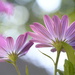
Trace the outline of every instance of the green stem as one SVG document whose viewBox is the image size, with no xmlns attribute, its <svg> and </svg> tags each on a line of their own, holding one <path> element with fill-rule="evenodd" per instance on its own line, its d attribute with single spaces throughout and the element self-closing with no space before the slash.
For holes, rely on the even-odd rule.
<svg viewBox="0 0 75 75">
<path fill-rule="evenodd" d="M 57 56 L 55 64 L 55 68 L 54 75 L 57 75 L 57 70 L 58 62 L 60 54 L 60 51 L 57 51 Z"/>
<path fill-rule="evenodd" d="M 13 65 L 15 68 L 18 75 L 21 75 L 17 65 L 15 64 L 17 63 L 13 63 Z"/>
<path fill-rule="evenodd" d="M 27 64 L 26 66 L 26 71 L 25 69 L 26 75 L 29 75 L 29 72 Z"/>
<path fill-rule="evenodd" d="M 48 55 L 44 53 L 39 50 L 39 52 L 40 52 L 44 55 L 51 59 L 53 62 L 55 64 L 54 60 L 52 59 L 53 58 Z"/>
</svg>

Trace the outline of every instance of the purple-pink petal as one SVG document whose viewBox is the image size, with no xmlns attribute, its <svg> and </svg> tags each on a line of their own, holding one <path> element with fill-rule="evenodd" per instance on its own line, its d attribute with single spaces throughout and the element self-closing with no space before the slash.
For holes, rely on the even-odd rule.
<svg viewBox="0 0 75 75">
<path fill-rule="evenodd" d="M 64 39 L 66 31 L 67 31 L 68 27 L 68 17 L 65 15 L 64 15 L 61 20 L 61 24 L 62 28 L 61 30 L 62 30 L 61 34 L 61 38 L 63 38 Z"/>
<path fill-rule="evenodd" d="M 75 41 L 75 30 L 69 37 L 67 40 L 69 40 L 69 43 L 71 41 Z"/>
<path fill-rule="evenodd" d="M 51 18 L 49 16 L 45 15 L 44 18 L 44 22 L 46 27 L 48 31 L 52 37 L 53 39 L 55 35 L 56 37 L 53 27 L 53 22 Z"/>
<path fill-rule="evenodd" d="M 21 35 L 17 38 L 15 46 L 15 50 L 18 51 L 19 51 L 25 43 L 27 39 L 28 35 L 28 33 L 26 33 Z"/>
<path fill-rule="evenodd" d="M 69 44 L 72 46 L 75 46 L 75 40 Z"/>
<path fill-rule="evenodd" d="M 51 52 L 55 52 L 56 50 L 57 49 L 53 48 L 52 47 Z"/>
<path fill-rule="evenodd" d="M 7 51 L 12 52 L 14 48 L 14 41 L 12 37 L 8 37 L 6 38 L 7 46 L 7 50 L 6 48 Z"/>
<path fill-rule="evenodd" d="M 33 42 L 29 41 L 22 49 L 19 53 L 19 56 L 25 55 L 33 44 Z"/>
<path fill-rule="evenodd" d="M 49 38 L 48 34 L 49 36 L 48 32 L 44 31 L 43 28 L 42 28 L 38 25 L 31 25 L 32 30 L 37 33 L 37 35 L 43 36 L 45 39 L 47 36 L 47 40 Z M 44 33 L 43 34 L 43 32 L 44 32 Z"/>
<path fill-rule="evenodd" d="M 50 42 L 52 40 L 49 41 L 49 39 L 44 37 L 45 36 L 41 36 L 40 34 L 40 36 L 37 34 L 30 32 L 29 31 L 29 35 L 33 37 L 35 41 L 36 40 L 38 39 L 38 41 L 40 41 L 42 43 L 46 43 Z M 36 39 L 36 37 L 37 37 L 37 38 Z"/>
<path fill-rule="evenodd" d="M 0 57 L 3 58 L 8 56 L 7 52 L 4 48 L 0 47 Z"/>
<path fill-rule="evenodd" d="M 53 22 L 54 28 L 55 33 L 56 35 L 56 39 L 57 37 L 60 41 L 61 33 L 61 27 L 60 20 L 58 16 L 53 16 L 53 20 L 54 24 Z"/>
<path fill-rule="evenodd" d="M 0 46 L 1 46 L 5 47 L 6 45 L 6 41 L 4 36 L 0 35 Z"/>
<path fill-rule="evenodd" d="M 51 47 L 51 45 L 49 44 L 38 44 L 37 43 L 36 48 L 48 47 Z"/>
<path fill-rule="evenodd" d="M 37 22 L 33 23 L 33 24 L 35 27 L 33 31 L 37 32 L 39 34 L 40 32 L 43 36 L 44 34 L 44 37 L 46 37 L 50 39 L 52 38 L 50 34 L 44 26 L 39 23 L 35 23 Z"/>
<path fill-rule="evenodd" d="M 1 0 L 0 1 L 0 12 L 5 13 L 9 15 L 11 15 L 13 12 L 14 7 L 11 3 L 5 2 Z"/>
<path fill-rule="evenodd" d="M 66 35 L 65 33 L 66 38 L 69 38 L 71 34 L 75 31 L 75 22 L 73 22 L 69 27 L 66 32 Z"/>
<path fill-rule="evenodd" d="M 0 62 L 5 62 L 5 61 L 10 59 L 6 58 L 0 58 Z"/>
</svg>

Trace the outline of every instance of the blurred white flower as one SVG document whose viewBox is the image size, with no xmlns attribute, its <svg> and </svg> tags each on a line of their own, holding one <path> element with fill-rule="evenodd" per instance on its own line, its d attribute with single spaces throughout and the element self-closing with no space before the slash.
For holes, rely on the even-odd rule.
<svg viewBox="0 0 75 75">
<path fill-rule="evenodd" d="M 50 12 L 55 12 L 57 9 L 58 11 L 61 4 L 61 0 L 44 0 L 44 3 L 43 0 L 36 0 L 37 4 L 39 5 L 41 9 L 47 12 L 52 13 Z"/>
</svg>

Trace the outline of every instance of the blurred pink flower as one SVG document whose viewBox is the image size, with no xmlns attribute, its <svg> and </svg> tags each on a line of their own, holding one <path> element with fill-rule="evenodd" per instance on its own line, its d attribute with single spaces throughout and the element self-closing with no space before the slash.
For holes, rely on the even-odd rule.
<svg viewBox="0 0 75 75">
<path fill-rule="evenodd" d="M 0 12 L 5 13 L 9 15 L 12 15 L 13 13 L 14 6 L 12 4 L 8 2 L 3 2 L 5 1 L 0 0 Z"/>
<path fill-rule="evenodd" d="M 62 18 L 61 20 L 58 16 L 53 16 L 52 20 L 48 15 L 45 15 L 44 18 L 44 22 L 46 27 L 45 27 L 39 23 L 32 23 L 34 24 L 30 25 L 31 29 L 36 33 L 30 32 L 29 31 L 29 35 L 33 37 L 32 41 L 35 42 L 40 43 L 35 46 L 39 48 L 40 47 L 54 47 L 51 51 L 56 51 L 56 50 L 54 46 L 54 42 L 56 44 L 57 41 L 58 43 L 62 41 L 63 41 L 69 44 L 75 48 L 75 22 L 74 22 L 69 26 L 68 22 L 68 18 L 65 14 Z"/>
<path fill-rule="evenodd" d="M 0 37 L 0 62 L 5 60 L 9 60 L 9 59 L 13 61 L 15 61 L 11 59 L 15 59 L 16 61 L 16 56 L 19 57 L 20 57 L 26 54 L 30 48 L 33 44 L 33 42 L 29 41 L 27 44 L 26 42 L 28 35 L 28 33 L 26 33 L 21 35 L 16 39 L 18 40 L 14 41 L 12 37 L 6 37 L 8 38 L 1 36 Z"/>
</svg>

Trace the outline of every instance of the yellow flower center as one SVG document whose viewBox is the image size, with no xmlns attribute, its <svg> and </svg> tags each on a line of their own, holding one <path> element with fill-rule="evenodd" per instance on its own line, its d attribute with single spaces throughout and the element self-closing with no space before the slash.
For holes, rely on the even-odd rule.
<svg viewBox="0 0 75 75">
<path fill-rule="evenodd" d="M 13 53 L 9 54 L 8 58 L 9 56 L 9 58 L 12 62 L 16 62 L 16 61 L 18 57 L 18 55 L 17 54 L 12 52 Z"/>
</svg>

